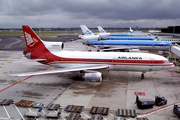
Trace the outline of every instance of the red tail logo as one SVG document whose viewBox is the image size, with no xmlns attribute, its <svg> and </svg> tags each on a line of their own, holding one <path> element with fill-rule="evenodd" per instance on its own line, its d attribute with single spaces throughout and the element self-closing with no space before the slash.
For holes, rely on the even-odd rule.
<svg viewBox="0 0 180 120">
<path fill-rule="evenodd" d="M 40 38 L 39 37 L 28 25 L 23 25 L 25 26 L 22 26 L 25 39 L 27 47 L 28 49 L 28 47 L 33 48 L 36 46 L 40 45 L 40 43 L 42 43 Z"/>
<path fill-rule="evenodd" d="M 30 46 L 30 47 L 34 46 L 37 41 L 38 43 L 38 40 L 34 38 L 30 37 L 32 36 L 26 32 L 24 32 L 26 41 L 28 46 Z"/>
<path fill-rule="evenodd" d="M 30 58 L 33 59 L 31 58 L 36 58 L 43 54 L 44 52 L 45 50 L 46 52 L 46 48 L 39 37 L 28 25 L 24 25 L 23 27 L 22 25 L 25 41 L 26 41 L 27 49 L 23 52 L 26 56 L 27 53 L 27 56 L 30 52 L 31 56 Z"/>
</svg>

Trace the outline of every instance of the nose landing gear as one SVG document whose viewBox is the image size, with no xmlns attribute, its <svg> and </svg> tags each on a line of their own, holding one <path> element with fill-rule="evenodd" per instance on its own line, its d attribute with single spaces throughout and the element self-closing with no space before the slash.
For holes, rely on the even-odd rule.
<svg viewBox="0 0 180 120">
<path fill-rule="evenodd" d="M 145 73 L 147 72 L 142 72 L 141 77 L 141 79 L 144 79 L 144 73 Z"/>
</svg>

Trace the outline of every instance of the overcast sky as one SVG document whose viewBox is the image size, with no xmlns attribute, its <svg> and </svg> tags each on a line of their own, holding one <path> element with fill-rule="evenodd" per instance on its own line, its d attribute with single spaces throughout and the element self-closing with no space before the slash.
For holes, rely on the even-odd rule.
<svg viewBox="0 0 180 120">
<path fill-rule="evenodd" d="M 51 27 L 79 27 L 79 25 L 84 24 L 90 27 L 95 27 L 99 25 L 103 27 L 137 27 L 135 26 L 142 27 L 165 27 L 173 25 L 180 25 L 180 0 L 0 0 L 0 28 L 21 28 L 22 25 L 29 25 L 32 27 L 40 27 L 44 28 Z"/>
</svg>

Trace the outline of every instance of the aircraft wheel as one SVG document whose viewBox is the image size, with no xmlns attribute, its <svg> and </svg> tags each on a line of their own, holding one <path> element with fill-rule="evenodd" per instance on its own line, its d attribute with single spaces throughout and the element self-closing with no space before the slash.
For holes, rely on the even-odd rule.
<svg viewBox="0 0 180 120">
<path fill-rule="evenodd" d="M 144 74 L 141 74 L 141 79 L 144 79 Z"/>
</svg>

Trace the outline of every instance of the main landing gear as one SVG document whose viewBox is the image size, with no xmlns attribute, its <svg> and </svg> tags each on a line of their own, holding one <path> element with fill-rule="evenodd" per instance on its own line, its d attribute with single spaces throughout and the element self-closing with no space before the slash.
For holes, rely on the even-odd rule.
<svg viewBox="0 0 180 120">
<path fill-rule="evenodd" d="M 141 77 L 141 79 L 144 79 L 144 73 L 146 72 L 142 72 Z"/>
</svg>

